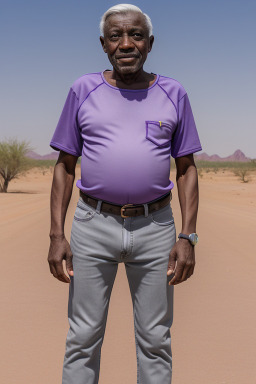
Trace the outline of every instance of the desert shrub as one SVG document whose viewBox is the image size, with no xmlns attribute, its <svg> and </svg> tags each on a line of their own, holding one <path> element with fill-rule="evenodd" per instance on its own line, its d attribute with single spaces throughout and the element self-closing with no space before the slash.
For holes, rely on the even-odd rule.
<svg viewBox="0 0 256 384">
<path fill-rule="evenodd" d="M 233 171 L 234 175 L 238 177 L 241 182 L 246 183 L 250 181 L 250 173 L 248 169 L 234 169 Z"/>
<path fill-rule="evenodd" d="M 28 170 L 32 168 L 32 164 L 30 160 L 25 155 L 29 150 L 33 149 L 28 142 L 24 141 L 19 142 L 17 139 L 8 139 L 10 140 L 1 141 L 0 144 L 0 192 L 6 193 L 8 188 L 9 182 L 14 179 L 20 176 L 25 174 Z"/>
</svg>

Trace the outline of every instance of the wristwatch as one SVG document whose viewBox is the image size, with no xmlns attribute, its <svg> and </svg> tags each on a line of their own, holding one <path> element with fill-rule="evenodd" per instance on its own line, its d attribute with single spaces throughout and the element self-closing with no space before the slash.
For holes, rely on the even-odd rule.
<svg viewBox="0 0 256 384">
<path fill-rule="evenodd" d="M 197 243 L 199 238 L 198 237 L 197 233 L 192 233 L 188 235 L 181 233 L 178 236 L 178 238 L 184 238 L 189 240 L 192 245 L 196 245 Z"/>
</svg>

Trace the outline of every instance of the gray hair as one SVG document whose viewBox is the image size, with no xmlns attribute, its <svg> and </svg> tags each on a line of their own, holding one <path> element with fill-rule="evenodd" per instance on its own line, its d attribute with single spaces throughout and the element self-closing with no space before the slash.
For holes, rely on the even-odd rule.
<svg viewBox="0 0 256 384">
<path fill-rule="evenodd" d="M 140 13 L 144 15 L 147 27 L 149 32 L 149 36 L 151 36 L 153 31 L 153 28 L 152 23 L 150 18 L 147 14 L 143 13 L 141 9 L 138 7 L 134 5 L 130 4 L 118 4 L 116 5 L 111 7 L 102 15 L 99 26 L 101 35 L 104 36 L 104 28 L 105 22 L 107 18 L 108 17 L 113 14 L 124 14 L 130 12 L 136 12 Z"/>
</svg>

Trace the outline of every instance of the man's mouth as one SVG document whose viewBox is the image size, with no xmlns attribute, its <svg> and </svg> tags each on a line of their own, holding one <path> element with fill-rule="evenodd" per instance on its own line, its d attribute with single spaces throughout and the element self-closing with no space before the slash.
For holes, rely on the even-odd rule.
<svg viewBox="0 0 256 384">
<path fill-rule="evenodd" d="M 120 56 L 116 58 L 118 59 L 116 60 L 124 61 L 122 62 L 127 62 L 127 63 L 132 61 L 136 59 L 138 57 L 136 56 Z"/>
<path fill-rule="evenodd" d="M 120 59 L 127 59 L 136 58 L 139 56 L 133 55 L 124 55 L 122 56 L 118 56 L 115 58 Z"/>
</svg>

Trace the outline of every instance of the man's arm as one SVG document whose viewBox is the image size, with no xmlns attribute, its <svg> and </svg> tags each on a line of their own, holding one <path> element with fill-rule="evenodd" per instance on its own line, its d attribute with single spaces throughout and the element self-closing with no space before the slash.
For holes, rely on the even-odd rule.
<svg viewBox="0 0 256 384">
<path fill-rule="evenodd" d="M 60 151 L 59 157 L 54 168 L 53 181 L 52 183 L 50 205 L 51 215 L 50 242 L 50 246 L 48 256 L 48 261 L 50 270 L 54 277 L 63 282 L 69 283 L 70 279 L 64 273 L 62 261 L 66 259 L 66 268 L 69 275 L 73 276 L 72 253 L 68 242 L 65 237 L 64 230 L 64 226 L 67 209 L 71 198 L 74 180 L 75 178 L 75 169 L 78 157 L 72 155 L 62 151 Z"/>
<path fill-rule="evenodd" d="M 182 227 L 181 232 L 185 234 L 196 232 L 196 222 L 197 218 L 199 194 L 198 191 L 198 179 L 197 170 L 194 161 L 193 154 L 189 154 L 175 159 L 176 167 L 176 179 L 182 218 Z M 195 253 L 194 246 L 186 239 L 180 238 L 175 244 L 170 252 L 168 270 L 168 275 L 174 272 L 175 273 L 169 284 L 175 285 L 188 279 L 194 273 L 195 259 Z"/>
</svg>

